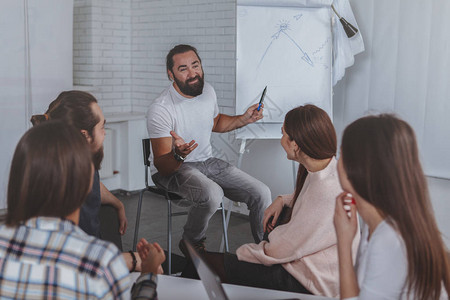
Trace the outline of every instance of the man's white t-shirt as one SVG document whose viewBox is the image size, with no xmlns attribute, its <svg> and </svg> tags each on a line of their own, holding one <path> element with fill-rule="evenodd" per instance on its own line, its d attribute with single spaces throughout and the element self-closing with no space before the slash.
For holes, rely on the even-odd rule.
<svg viewBox="0 0 450 300">
<path fill-rule="evenodd" d="M 214 119 L 219 113 L 217 102 L 216 94 L 213 88 L 209 83 L 205 82 L 202 94 L 193 98 L 188 98 L 184 97 L 177 92 L 172 84 L 162 92 L 160 96 L 152 103 L 147 112 L 147 127 L 150 138 L 171 137 L 170 131 L 173 131 L 181 137 L 188 143 L 193 139 L 199 146 L 191 152 L 186 158 L 185 162 L 192 162 L 205 161 L 212 156 L 212 150 L 210 141 L 212 129 L 214 124 Z M 153 174 L 157 172 L 153 164 L 153 157 L 151 153 L 150 160 L 152 161 L 151 172 Z"/>
</svg>

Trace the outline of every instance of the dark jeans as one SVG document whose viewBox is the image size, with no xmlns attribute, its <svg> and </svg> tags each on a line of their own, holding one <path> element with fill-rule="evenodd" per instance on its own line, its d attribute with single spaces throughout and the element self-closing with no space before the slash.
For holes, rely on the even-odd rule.
<svg viewBox="0 0 450 300">
<path fill-rule="evenodd" d="M 284 269 L 282 265 L 278 264 L 270 266 L 265 266 L 262 264 L 257 264 L 239 261 L 236 255 L 226 253 L 224 256 L 225 273 L 227 278 L 228 283 L 253 287 L 277 290 L 285 291 L 308 294 L 312 293 L 309 291 L 288 272 Z"/>
<path fill-rule="evenodd" d="M 221 279 L 223 283 L 228 283 L 238 285 L 268 289 L 308 294 L 312 294 L 307 289 L 279 264 L 269 266 L 239 261 L 236 255 L 228 253 L 219 253 L 207 252 L 200 254 L 207 263 L 217 274 Z M 189 260 L 181 276 L 187 278 L 199 279 L 195 268 L 191 260 Z"/>
</svg>

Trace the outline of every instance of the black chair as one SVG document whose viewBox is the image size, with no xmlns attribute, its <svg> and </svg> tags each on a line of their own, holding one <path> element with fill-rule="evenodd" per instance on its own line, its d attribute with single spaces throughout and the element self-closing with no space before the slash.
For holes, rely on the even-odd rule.
<svg viewBox="0 0 450 300">
<path fill-rule="evenodd" d="M 149 186 L 148 182 L 149 170 L 151 164 L 149 159 L 151 148 L 150 143 L 150 139 L 142 139 L 143 151 L 143 156 L 145 168 L 145 188 L 141 190 L 137 210 L 136 221 L 133 245 L 133 251 L 136 251 L 136 247 L 138 236 L 140 217 L 143 195 L 146 191 L 154 193 L 165 197 L 168 204 L 168 225 L 167 232 L 168 274 L 171 274 L 171 265 L 172 259 L 171 255 L 172 243 L 172 217 L 176 216 L 187 215 L 188 211 L 178 212 L 172 212 L 172 201 L 179 202 L 184 199 L 180 195 L 168 191 L 164 188 L 160 186 Z M 221 210 L 222 215 L 223 231 L 226 252 L 228 252 L 227 223 L 225 217 L 225 212 L 223 200 L 218 210 Z"/>
</svg>

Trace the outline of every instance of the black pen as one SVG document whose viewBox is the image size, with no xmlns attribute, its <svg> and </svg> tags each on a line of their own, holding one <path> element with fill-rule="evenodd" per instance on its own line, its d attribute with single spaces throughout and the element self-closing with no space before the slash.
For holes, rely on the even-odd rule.
<svg viewBox="0 0 450 300">
<path fill-rule="evenodd" d="M 262 107 L 263 100 L 264 100 L 267 88 L 267 85 L 264 89 L 261 97 L 259 103 L 257 110 L 258 111 L 260 111 L 261 105 Z"/>
</svg>

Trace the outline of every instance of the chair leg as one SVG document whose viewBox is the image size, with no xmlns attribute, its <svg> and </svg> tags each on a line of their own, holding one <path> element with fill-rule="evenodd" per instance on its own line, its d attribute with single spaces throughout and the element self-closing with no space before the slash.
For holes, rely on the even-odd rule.
<svg viewBox="0 0 450 300">
<path fill-rule="evenodd" d="M 229 252 L 229 248 L 228 241 L 227 232 L 228 222 L 225 217 L 225 211 L 224 202 L 222 199 L 221 208 L 222 217 L 223 229 L 223 239 L 225 243 L 225 248 L 226 252 Z M 223 249 L 221 244 L 220 251 L 224 250 Z M 228 219 L 229 221 L 229 216 Z"/>
<path fill-rule="evenodd" d="M 229 204 L 226 218 L 227 227 L 229 223 L 230 222 L 230 218 L 232 209 L 233 202 L 231 201 L 229 201 Z"/>
<path fill-rule="evenodd" d="M 135 229 L 133 243 L 132 248 L 135 253 L 136 251 L 136 247 L 138 236 L 140 220 L 141 209 L 142 203 L 143 195 L 146 190 L 147 189 L 143 189 L 140 193 L 139 198 L 137 210 L 136 219 Z"/>
<path fill-rule="evenodd" d="M 167 239 L 167 243 L 168 263 L 168 273 L 169 275 L 172 273 L 171 270 L 172 257 L 171 256 L 172 243 L 171 239 L 172 227 L 172 220 L 171 201 L 169 200 L 167 201 L 168 205 L 168 226 Z"/>
</svg>

